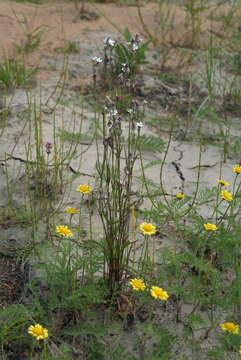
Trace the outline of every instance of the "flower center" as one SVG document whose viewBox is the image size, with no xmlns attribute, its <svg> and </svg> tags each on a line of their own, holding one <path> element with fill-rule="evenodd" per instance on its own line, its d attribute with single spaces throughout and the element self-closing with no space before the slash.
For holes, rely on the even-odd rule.
<svg viewBox="0 0 241 360">
<path fill-rule="evenodd" d="M 38 328 L 36 325 L 34 331 L 37 336 L 45 335 L 44 334 L 43 328 L 38 326 Z"/>
<path fill-rule="evenodd" d="M 152 226 L 148 224 L 147 224 L 143 226 L 143 230 L 147 232 L 151 232 L 152 230 Z"/>
<path fill-rule="evenodd" d="M 70 234 L 69 233 L 69 230 L 64 228 L 60 230 L 62 231 L 61 232 L 66 235 Z"/>
<path fill-rule="evenodd" d="M 231 331 L 234 331 L 235 329 L 235 325 L 230 323 L 227 323 L 226 326 L 227 329 Z"/>
</svg>

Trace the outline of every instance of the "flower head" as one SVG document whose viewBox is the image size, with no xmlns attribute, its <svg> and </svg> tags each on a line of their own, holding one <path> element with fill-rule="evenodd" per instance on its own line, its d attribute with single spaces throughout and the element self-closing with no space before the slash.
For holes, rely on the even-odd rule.
<svg viewBox="0 0 241 360">
<path fill-rule="evenodd" d="M 239 327 L 239 325 L 237 325 L 231 322 L 225 322 L 227 323 L 220 324 L 221 329 L 224 331 L 226 331 L 234 334 L 238 334 L 240 330 Z"/>
<path fill-rule="evenodd" d="M 130 45 L 132 51 L 137 51 L 139 48 L 139 43 L 143 41 L 142 40 L 139 35 L 135 35 L 135 37 L 131 40 Z"/>
<path fill-rule="evenodd" d="M 138 50 L 139 49 L 139 45 L 136 41 L 132 39 L 130 43 L 130 47 L 133 52 Z"/>
<path fill-rule="evenodd" d="M 127 111 L 130 115 L 133 114 L 134 110 L 132 108 L 128 108 L 130 109 L 127 109 Z"/>
<path fill-rule="evenodd" d="M 75 208 L 71 207 L 68 207 L 64 210 L 67 210 L 65 211 L 72 215 L 77 213 L 80 211 Z"/>
<path fill-rule="evenodd" d="M 88 184 L 83 184 L 85 185 L 79 185 L 76 189 L 76 191 L 80 192 L 84 194 L 88 194 L 91 193 L 92 189 L 91 188 Z"/>
<path fill-rule="evenodd" d="M 238 173 L 236 174 L 240 174 L 241 172 L 241 165 L 235 165 L 233 168 L 233 172 Z"/>
<path fill-rule="evenodd" d="M 56 232 L 64 237 L 72 237 L 73 235 L 72 231 L 67 227 L 69 226 L 58 225 L 60 226 L 56 226 Z"/>
<path fill-rule="evenodd" d="M 95 66 L 103 62 L 104 61 L 100 58 L 95 56 L 96 57 L 92 57 L 91 59 L 93 63 Z"/>
<path fill-rule="evenodd" d="M 240 345 L 239 352 L 241 355 L 241 347 Z"/>
<path fill-rule="evenodd" d="M 48 156 L 51 152 L 51 148 L 52 150 L 53 144 L 50 142 L 46 142 L 45 147 L 45 149 Z"/>
<path fill-rule="evenodd" d="M 225 187 L 230 186 L 230 182 L 229 184 L 227 181 L 219 179 L 218 181 L 217 179 L 218 184 L 220 184 L 220 185 Z"/>
<path fill-rule="evenodd" d="M 224 200 L 231 201 L 233 200 L 233 197 L 231 193 L 226 190 L 222 190 L 221 193 L 221 195 Z"/>
<path fill-rule="evenodd" d="M 37 324 L 29 326 L 28 331 L 28 333 L 34 337 L 36 337 L 37 340 L 42 340 L 47 338 L 48 336 L 48 330 L 41 325 L 40 324 Z"/>
<path fill-rule="evenodd" d="M 205 224 L 204 225 L 205 229 L 209 231 L 216 231 L 218 229 L 216 225 L 215 224 L 207 223 Z"/>
<path fill-rule="evenodd" d="M 144 235 L 152 235 L 156 233 L 156 227 L 150 223 L 149 223 L 144 222 L 140 224 L 140 230 L 142 231 Z"/>
<path fill-rule="evenodd" d="M 113 40 L 109 37 L 108 37 L 103 40 L 103 41 L 106 46 L 111 48 L 115 46 L 116 42 L 117 41 Z"/>
<path fill-rule="evenodd" d="M 140 279 L 134 278 L 135 279 L 131 279 L 129 282 L 130 285 L 132 286 L 133 290 L 140 291 L 144 291 L 146 287 L 145 283 Z"/>
<path fill-rule="evenodd" d="M 150 292 L 152 297 L 156 298 L 154 299 L 167 300 L 169 296 L 167 292 L 161 288 L 156 286 L 152 286 Z"/>
<path fill-rule="evenodd" d="M 108 115 L 111 117 L 116 117 L 118 114 L 118 110 L 115 108 L 114 108 L 110 110 Z"/>
<path fill-rule="evenodd" d="M 185 194 L 183 193 L 177 193 L 176 196 L 178 199 L 184 199 L 185 198 Z"/>
<path fill-rule="evenodd" d="M 139 129 L 143 127 L 144 126 L 143 122 L 137 122 L 136 125 L 137 128 Z"/>
<path fill-rule="evenodd" d="M 121 71 L 124 73 L 129 73 L 130 71 L 129 65 L 126 63 L 122 63 Z"/>
</svg>

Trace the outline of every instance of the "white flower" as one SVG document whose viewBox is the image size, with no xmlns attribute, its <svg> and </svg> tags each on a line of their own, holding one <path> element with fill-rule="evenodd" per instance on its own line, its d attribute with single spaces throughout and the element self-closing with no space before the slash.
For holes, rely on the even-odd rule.
<svg viewBox="0 0 241 360">
<path fill-rule="evenodd" d="M 109 130 L 113 127 L 113 123 L 110 119 L 107 124 L 107 125 L 109 129 Z"/>
<path fill-rule="evenodd" d="M 111 109 L 109 113 L 110 118 L 111 117 L 114 117 L 118 115 L 118 113 L 117 109 Z"/>
<path fill-rule="evenodd" d="M 112 38 L 108 37 L 106 38 L 105 38 L 103 42 L 104 42 L 105 45 L 110 47 L 114 47 L 116 43 L 116 41 L 111 39 Z"/>
<path fill-rule="evenodd" d="M 131 115 L 134 111 L 131 107 L 130 109 L 127 109 L 127 112 Z"/>
<path fill-rule="evenodd" d="M 127 72 L 128 74 L 130 70 L 128 64 L 127 63 L 123 63 L 122 66 L 121 71 L 123 72 Z"/>
<path fill-rule="evenodd" d="M 98 64 L 103 62 L 104 61 L 100 58 L 95 56 L 96 57 L 92 57 L 91 60 L 93 61 L 94 65 L 98 65 Z"/>
<path fill-rule="evenodd" d="M 132 50 L 133 51 L 137 51 L 139 48 L 139 46 L 137 42 L 133 40 L 130 42 L 131 51 Z"/>
<path fill-rule="evenodd" d="M 136 125 L 137 128 L 141 128 L 145 125 L 141 122 L 137 122 Z"/>
</svg>

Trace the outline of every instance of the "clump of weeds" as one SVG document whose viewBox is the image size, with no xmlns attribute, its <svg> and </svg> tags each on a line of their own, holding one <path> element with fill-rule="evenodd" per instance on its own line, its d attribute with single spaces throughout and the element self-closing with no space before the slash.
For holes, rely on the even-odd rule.
<svg viewBox="0 0 241 360">
<path fill-rule="evenodd" d="M 10 58 L 6 56 L 5 56 L 2 62 L 0 62 L 0 85 L 2 88 L 9 89 L 14 89 L 18 87 L 26 85 L 27 82 L 35 75 L 37 71 L 37 67 L 36 66 L 32 67 L 28 67 L 24 61 L 16 59 L 17 58 Z"/>
</svg>

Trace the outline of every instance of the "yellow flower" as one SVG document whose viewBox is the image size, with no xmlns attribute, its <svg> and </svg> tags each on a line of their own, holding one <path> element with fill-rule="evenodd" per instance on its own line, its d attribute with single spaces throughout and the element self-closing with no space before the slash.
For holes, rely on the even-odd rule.
<svg viewBox="0 0 241 360">
<path fill-rule="evenodd" d="M 205 224 L 204 225 L 205 229 L 208 230 L 214 231 L 218 229 L 216 225 L 215 224 L 207 223 Z"/>
<path fill-rule="evenodd" d="M 176 196 L 178 199 L 182 199 L 185 198 L 185 194 L 181 193 L 177 193 Z"/>
<path fill-rule="evenodd" d="M 150 223 L 142 222 L 144 223 L 140 224 L 140 229 L 143 233 L 145 235 L 152 235 L 156 233 L 156 227 Z"/>
<path fill-rule="evenodd" d="M 37 340 L 42 340 L 47 338 L 48 336 L 48 330 L 41 325 L 40 324 L 37 324 L 29 326 L 28 331 L 28 333 L 34 337 L 36 337 Z"/>
<path fill-rule="evenodd" d="M 231 201 L 233 200 L 233 197 L 231 193 L 226 190 L 222 190 L 221 193 L 221 195 L 224 200 Z"/>
<path fill-rule="evenodd" d="M 65 211 L 72 215 L 77 213 L 80 211 L 75 208 L 71 207 L 68 207 L 64 210 L 67 210 Z"/>
<path fill-rule="evenodd" d="M 220 324 L 221 329 L 224 331 L 226 331 L 234 334 L 238 334 L 240 330 L 239 327 L 239 325 L 235 325 L 234 323 L 230 322 L 225 322 L 227 323 Z"/>
<path fill-rule="evenodd" d="M 229 184 L 227 181 L 219 179 L 218 181 L 217 179 L 218 184 L 220 184 L 220 185 L 225 187 L 230 186 L 230 182 Z"/>
<path fill-rule="evenodd" d="M 239 352 L 241 355 L 241 347 L 240 345 Z"/>
<path fill-rule="evenodd" d="M 169 296 L 168 293 L 161 288 L 156 286 L 152 286 L 150 292 L 151 292 L 151 296 L 155 298 L 155 299 L 166 300 L 167 300 Z"/>
<path fill-rule="evenodd" d="M 238 173 L 236 174 L 240 174 L 241 172 L 241 165 L 235 165 L 233 168 L 233 172 Z"/>
<path fill-rule="evenodd" d="M 76 189 L 76 191 L 80 192 L 84 194 L 88 194 L 91 193 L 92 189 L 91 188 L 88 184 L 83 184 L 85 185 L 79 185 Z"/>
<path fill-rule="evenodd" d="M 61 226 L 56 226 L 56 232 L 65 237 L 72 237 L 73 235 L 72 231 L 66 226 L 60 225 Z"/>
<path fill-rule="evenodd" d="M 143 291 L 144 291 L 146 287 L 145 283 L 140 279 L 134 278 L 135 279 L 131 279 L 129 282 L 130 285 L 132 286 L 133 290 L 140 291 L 138 290 Z"/>
</svg>

